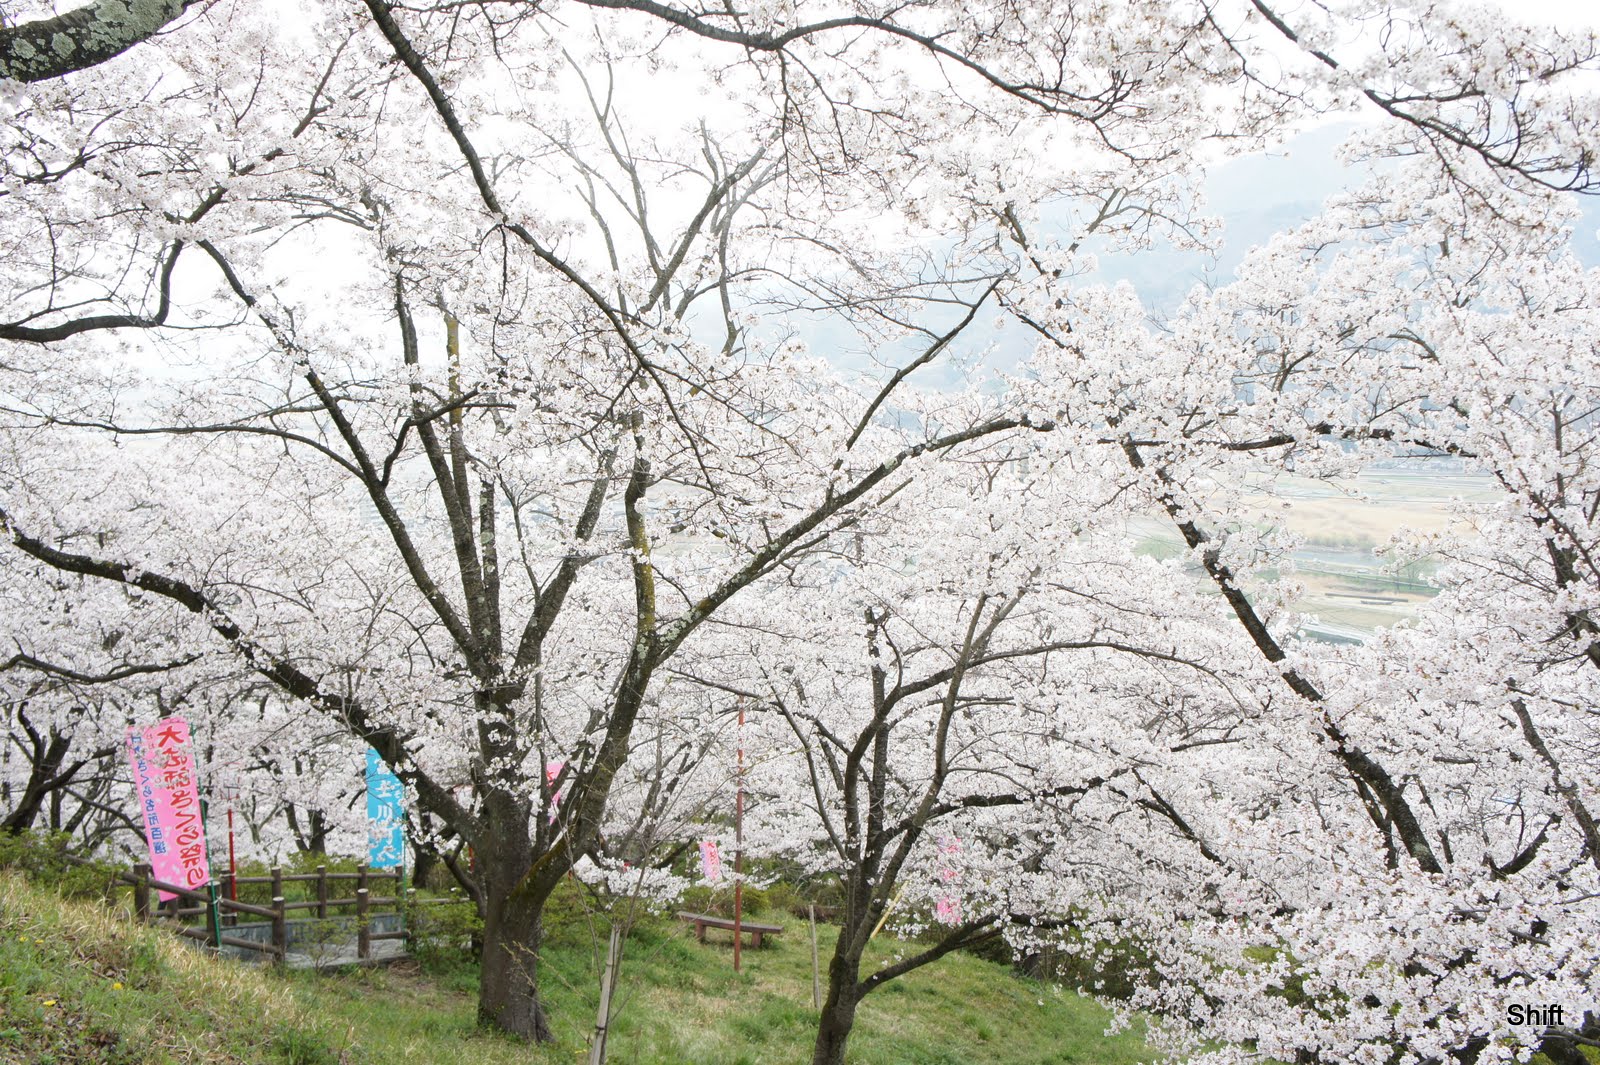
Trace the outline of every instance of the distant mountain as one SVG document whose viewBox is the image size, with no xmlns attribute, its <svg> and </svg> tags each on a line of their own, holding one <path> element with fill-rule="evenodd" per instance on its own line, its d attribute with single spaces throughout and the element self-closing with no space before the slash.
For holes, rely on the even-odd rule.
<svg viewBox="0 0 1600 1065">
<path fill-rule="evenodd" d="M 1174 309 L 1195 284 L 1208 280 L 1219 285 L 1228 282 L 1250 248 L 1264 244 L 1276 233 L 1315 217 L 1327 197 L 1362 178 L 1359 169 L 1342 166 L 1336 156 L 1337 147 L 1356 127 L 1354 123 L 1335 123 L 1303 133 L 1275 152 L 1230 159 L 1212 169 L 1205 184 L 1207 211 L 1224 220 L 1223 242 L 1217 257 L 1165 247 L 1124 256 L 1103 256 L 1096 279 L 1112 283 L 1125 280 L 1135 286 L 1148 307 L 1157 312 Z M 1586 196 L 1581 199 L 1583 218 L 1574 235 L 1574 249 L 1586 266 L 1600 266 L 1600 197 Z"/>
</svg>

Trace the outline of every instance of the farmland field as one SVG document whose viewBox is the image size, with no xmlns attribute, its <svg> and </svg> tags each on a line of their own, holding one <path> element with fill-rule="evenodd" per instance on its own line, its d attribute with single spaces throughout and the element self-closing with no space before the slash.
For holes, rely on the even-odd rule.
<svg viewBox="0 0 1600 1065">
<path fill-rule="evenodd" d="M 1294 574 L 1307 588 L 1299 607 L 1316 620 L 1306 628 L 1310 635 L 1346 643 L 1376 629 L 1402 623 L 1437 593 L 1430 580 L 1435 564 L 1425 559 L 1395 570 L 1376 551 L 1408 533 L 1472 533 L 1470 517 L 1461 513 L 1458 504 L 1491 505 L 1500 495 L 1488 475 L 1464 471 L 1380 468 L 1340 483 L 1285 476 L 1246 498 L 1253 520 L 1263 528 L 1281 526 L 1302 538 L 1302 546 L 1292 554 Z M 1144 553 L 1174 558 L 1183 547 L 1172 525 L 1153 517 L 1137 522 L 1131 531 Z"/>
</svg>

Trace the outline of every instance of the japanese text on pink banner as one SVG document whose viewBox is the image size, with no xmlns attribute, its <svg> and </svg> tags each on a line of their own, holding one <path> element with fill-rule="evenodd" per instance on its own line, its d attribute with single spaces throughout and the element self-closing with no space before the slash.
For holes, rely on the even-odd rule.
<svg viewBox="0 0 1600 1065">
<path fill-rule="evenodd" d="M 129 727 L 127 734 L 127 744 L 137 797 L 145 823 L 153 876 L 158 880 L 197 889 L 211 881 L 188 723 L 175 715 L 147 727 Z M 162 902 L 175 897 L 171 891 L 159 890 Z"/>
</svg>

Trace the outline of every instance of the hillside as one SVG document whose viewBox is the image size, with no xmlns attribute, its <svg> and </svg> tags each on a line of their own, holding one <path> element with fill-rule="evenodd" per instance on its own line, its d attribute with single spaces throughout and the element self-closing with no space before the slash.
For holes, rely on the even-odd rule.
<svg viewBox="0 0 1600 1065">
<path fill-rule="evenodd" d="M 251 1062 L 321 1065 L 342 1060 L 331 1027 L 303 1004 L 305 999 L 293 985 L 266 973 L 208 958 L 165 933 L 132 925 L 92 902 L 65 901 L 9 871 L 0 871 L 0 1061 L 22 1065 L 125 1065 L 216 1065 Z"/>
<path fill-rule="evenodd" d="M 475 971 L 461 960 L 332 974 L 281 974 L 206 957 L 160 932 L 132 926 L 94 903 L 67 901 L 7 871 L 0 884 L 0 1063 L 50 1063 L 285 1063 L 289 1065 L 372 1065 L 400 1061 L 447 1065 L 574 1062 L 584 1051 L 597 997 L 596 949 L 603 950 L 604 929 L 577 905 L 564 906 L 551 922 L 545 977 L 559 1042 L 541 1049 L 479 1034 L 473 1024 Z M 634 930 L 623 965 L 609 1060 L 644 1065 L 730 1065 L 804 1061 L 809 1055 L 815 1015 L 810 1005 L 810 950 L 804 921 L 788 919 L 788 932 L 767 949 L 745 952 L 745 973 L 734 976 L 726 943 L 701 945 L 672 921 L 648 919 Z M 852 1046 L 852 1061 L 867 1065 L 1130 1063 L 1151 1056 L 1134 1034 L 1104 1035 L 1110 1014 L 1074 993 L 1015 977 L 1006 967 L 974 956 L 954 956 L 885 988 L 865 1003 Z M 875 956 L 890 957 L 899 943 L 884 938 Z M 833 929 L 819 927 L 824 962 Z"/>
</svg>

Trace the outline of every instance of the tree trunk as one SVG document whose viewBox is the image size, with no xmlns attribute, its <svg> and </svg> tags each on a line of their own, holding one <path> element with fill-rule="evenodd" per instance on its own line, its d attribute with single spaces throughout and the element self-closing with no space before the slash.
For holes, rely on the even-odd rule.
<svg viewBox="0 0 1600 1065">
<path fill-rule="evenodd" d="M 62 766 L 71 743 L 71 738 L 52 732 L 47 748 L 35 741 L 29 776 L 17 806 L 6 815 L 0 825 L 5 831 L 16 834 L 29 830 L 43 807 L 47 798 L 55 798 L 59 789 L 75 775 L 80 766 L 74 766 L 68 773 L 62 774 Z M 59 822 L 59 799 L 53 810 Z"/>
<path fill-rule="evenodd" d="M 487 892 L 478 1013 L 479 1024 L 538 1042 L 547 1042 L 553 1039 L 539 994 L 538 979 L 539 952 L 542 945 L 542 903 L 535 904 L 525 897 L 511 897 L 495 883 Z"/>
<path fill-rule="evenodd" d="M 306 824 L 303 829 L 293 804 L 287 804 L 285 808 L 285 816 L 294 836 L 299 852 L 320 855 L 326 855 L 326 843 L 329 827 L 326 817 L 322 811 L 315 808 L 307 808 Z"/>
<path fill-rule="evenodd" d="M 519 824 L 515 816 L 523 812 L 513 807 L 489 814 L 507 828 L 487 832 L 478 853 L 479 882 L 482 892 L 484 923 L 478 1008 L 478 1024 L 537 1042 L 553 1040 L 539 992 L 538 971 L 542 941 L 542 912 L 549 892 L 535 892 L 522 883 L 532 865 L 533 849 L 525 833 L 525 819 Z"/>
<path fill-rule="evenodd" d="M 439 863 L 439 857 L 433 849 L 413 844 L 414 850 L 414 861 L 411 879 L 413 888 L 420 889 L 425 888 L 433 870 Z"/>
<path fill-rule="evenodd" d="M 858 987 L 859 958 L 841 957 L 840 951 L 847 951 L 846 931 L 841 931 L 840 942 L 830 963 L 827 995 L 822 1008 L 812 1065 L 844 1065 L 847 1044 L 860 1000 Z"/>
</svg>

